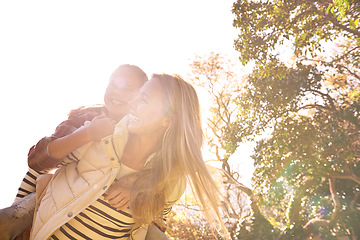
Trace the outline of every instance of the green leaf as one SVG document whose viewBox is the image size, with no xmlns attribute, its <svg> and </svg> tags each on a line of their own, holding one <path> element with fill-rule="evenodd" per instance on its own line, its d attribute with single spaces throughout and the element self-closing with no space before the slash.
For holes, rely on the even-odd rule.
<svg viewBox="0 0 360 240">
<path fill-rule="evenodd" d="M 328 14 L 331 8 L 333 8 L 333 4 L 331 3 L 330 3 L 325 12 L 325 14 Z"/>
</svg>

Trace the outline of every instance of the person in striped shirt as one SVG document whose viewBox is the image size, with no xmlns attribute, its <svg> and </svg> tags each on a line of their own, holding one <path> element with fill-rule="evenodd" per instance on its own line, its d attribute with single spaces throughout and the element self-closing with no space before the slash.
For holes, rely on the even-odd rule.
<svg viewBox="0 0 360 240">
<path fill-rule="evenodd" d="M 64 154 L 62 165 L 51 179 L 41 196 L 41 201 L 34 217 L 31 239 L 144 239 L 149 225 L 154 222 L 162 227 L 164 217 L 171 207 L 184 192 L 187 178 L 189 179 L 208 219 L 213 211 L 225 234 L 226 232 L 217 207 L 219 192 L 205 165 L 201 154 L 202 136 L 199 102 L 194 88 L 180 77 L 163 74 L 154 76 L 141 89 L 139 96 L 130 103 L 131 109 L 130 114 L 116 125 L 114 134 L 99 141 L 93 141 L 75 150 L 70 154 Z M 124 192 L 129 192 L 129 208 L 120 211 L 107 203 L 117 198 Z M 118 184 L 125 189 L 119 189 Z M 109 193 L 112 188 L 117 189 Z"/>
<path fill-rule="evenodd" d="M 139 88 L 147 81 L 147 77 L 143 70 L 134 65 L 125 64 L 120 66 L 114 71 L 110 77 L 109 83 L 105 93 L 104 100 L 105 104 L 91 107 L 81 107 L 70 112 L 68 119 L 58 125 L 54 133 L 49 137 L 44 137 L 35 145 L 29 151 L 28 158 L 29 162 L 35 163 L 34 169 L 30 168 L 26 174 L 18 190 L 14 205 L 6 209 L 7 214 L 2 214 L 0 218 L 0 222 L 5 224 L 0 224 L 0 229 L 4 228 L 1 234 L 15 236 L 27 226 L 32 216 L 31 206 L 20 206 L 19 202 L 32 193 L 36 192 L 36 180 L 39 175 L 54 170 L 59 162 L 59 159 L 53 157 L 48 151 L 49 144 L 54 140 L 67 137 L 71 137 L 72 133 L 86 122 L 92 121 L 97 118 L 101 118 L 101 121 L 108 125 L 103 127 L 98 123 L 99 133 L 105 136 L 112 133 L 114 122 L 118 122 L 122 118 L 129 112 L 129 107 L 127 103 L 138 94 Z M 17 215 L 17 209 L 24 209 L 25 207 L 29 208 L 26 215 L 21 218 Z M 15 229 L 9 228 L 8 222 L 9 216 L 12 220 L 12 225 Z M 27 205 L 29 201 L 32 205 L 34 201 L 25 200 Z M 111 129 L 107 132 L 103 129 Z M 122 208 L 127 207 L 123 203 Z M 151 230 L 156 233 L 156 229 Z M 81 144 L 82 139 L 78 144 Z"/>
<path fill-rule="evenodd" d="M 210 213 L 210 208 L 217 215 L 218 222 L 222 223 L 217 204 L 219 194 L 218 189 L 207 169 L 201 155 L 202 133 L 199 102 L 195 89 L 180 77 L 163 74 L 155 75 L 140 89 L 140 94 L 129 103 L 131 109 L 129 114 L 116 125 L 113 134 L 98 141 L 91 142 L 71 152 L 71 154 L 64 153 L 63 164 L 51 179 L 41 197 L 40 203 L 34 217 L 31 239 L 145 239 L 148 226 L 155 222 L 158 226 L 163 226 L 165 216 L 172 206 L 181 196 L 185 189 L 187 178 L 189 179 L 195 192 L 203 207 L 204 213 Z M 116 198 L 123 192 L 129 192 L 129 208 L 120 211 L 108 205 L 106 201 Z M 112 195 L 107 191 L 113 187 L 120 193 Z M 119 188 L 118 183 L 124 190 Z"/>
</svg>

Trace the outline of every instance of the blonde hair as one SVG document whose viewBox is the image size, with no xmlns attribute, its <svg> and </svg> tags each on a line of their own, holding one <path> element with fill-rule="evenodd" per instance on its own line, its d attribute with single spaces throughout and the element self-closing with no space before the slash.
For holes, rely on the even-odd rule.
<svg viewBox="0 0 360 240">
<path fill-rule="evenodd" d="M 211 216 L 215 215 L 221 224 L 222 228 L 224 228 L 218 208 L 217 201 L 219 195 L 219 191 L 208 170 L 203 160 L 201 150 L 203 139 L 199 101 L 195 89 L 190 84 L 186 82 L 179 76 L 173 76 L 164 74 L 158 75 L 151 76 L 160 82 L 167 97 L 164 103 L 164 113 L 172 120 L 163 137 L 161 150 L 155 154 L 150 164 L 143 169 L 136 173 L 137 179 L 131 188 L 130 195 L 130 207 L 136 222 L 142 224 L 149 224 L 154 221 L 159 224 L 161 223 L 163 211 L 168 197 L 173 187 L 180 179 L 189 178 L 193 191 L 204 209 L 205 216 L 212 222 Z M 211 210 L 207 207 L 210 206 Z"/>
</svg>

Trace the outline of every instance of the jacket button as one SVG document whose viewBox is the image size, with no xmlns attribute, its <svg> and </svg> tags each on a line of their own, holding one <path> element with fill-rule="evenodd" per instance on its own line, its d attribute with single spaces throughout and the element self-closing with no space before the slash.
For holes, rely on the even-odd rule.
<svg viewBox="0 0 360 240">
<path fill-rule="evenodd" d="M 68 217 L 72 217 L 73 216 L 73 212 L 69 212 L 67 215 Z"/>
<path fill-rule="evenodd" d="M 113 161 L 116 159 L 113 157 L 111 157 L 110 160 Z"/>
<path fill-rule="evenodd" d="M 107 144 L 110 142 L 107 140 L 105 140 L 104 143 Z"/>
<path fill-rule="evenodd" d="M 105 186 L 104 185 L 103 190 L 106 190 L 107 188 L 107 186 Z"/>
</svg>

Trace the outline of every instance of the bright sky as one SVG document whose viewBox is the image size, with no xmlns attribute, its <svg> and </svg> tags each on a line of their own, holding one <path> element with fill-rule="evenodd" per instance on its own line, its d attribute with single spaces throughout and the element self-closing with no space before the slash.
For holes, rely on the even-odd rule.
<svg viewBox="0 0 360 240">
<path fill-rule="evenodd" d="M 27 150 L 44 136 L 51 135 L 59 123 L 66 119 L 69 110 L 79 107 L 103 102 L 103 96 L 108 79 L 113 70 L 120 64 L 127 63 L 138 65 L 149 75 L 153 73 L 177 73 L 185 77 L 189 69 L 189 64 L 196 54 L 203 55 L 212 51 L 234 55 L 233 42 L 236 36 L 236 30 L 232 27 L 233 16 L 231 12 L 232 0 L 184 0 L 180 1 L 158 0 L 123 1 L 119 0 L 93 1 L 94 0 L 32 1 L 18 0 L 20 1 L 0 1 L 0 77 L 1 85 L 0 104 L 2 111 L 0 123 L 2 163 L 0 170 L 0 209 L 9 206 L 15 197 L 17 189 L 27 169 Z"/>
</svg>

